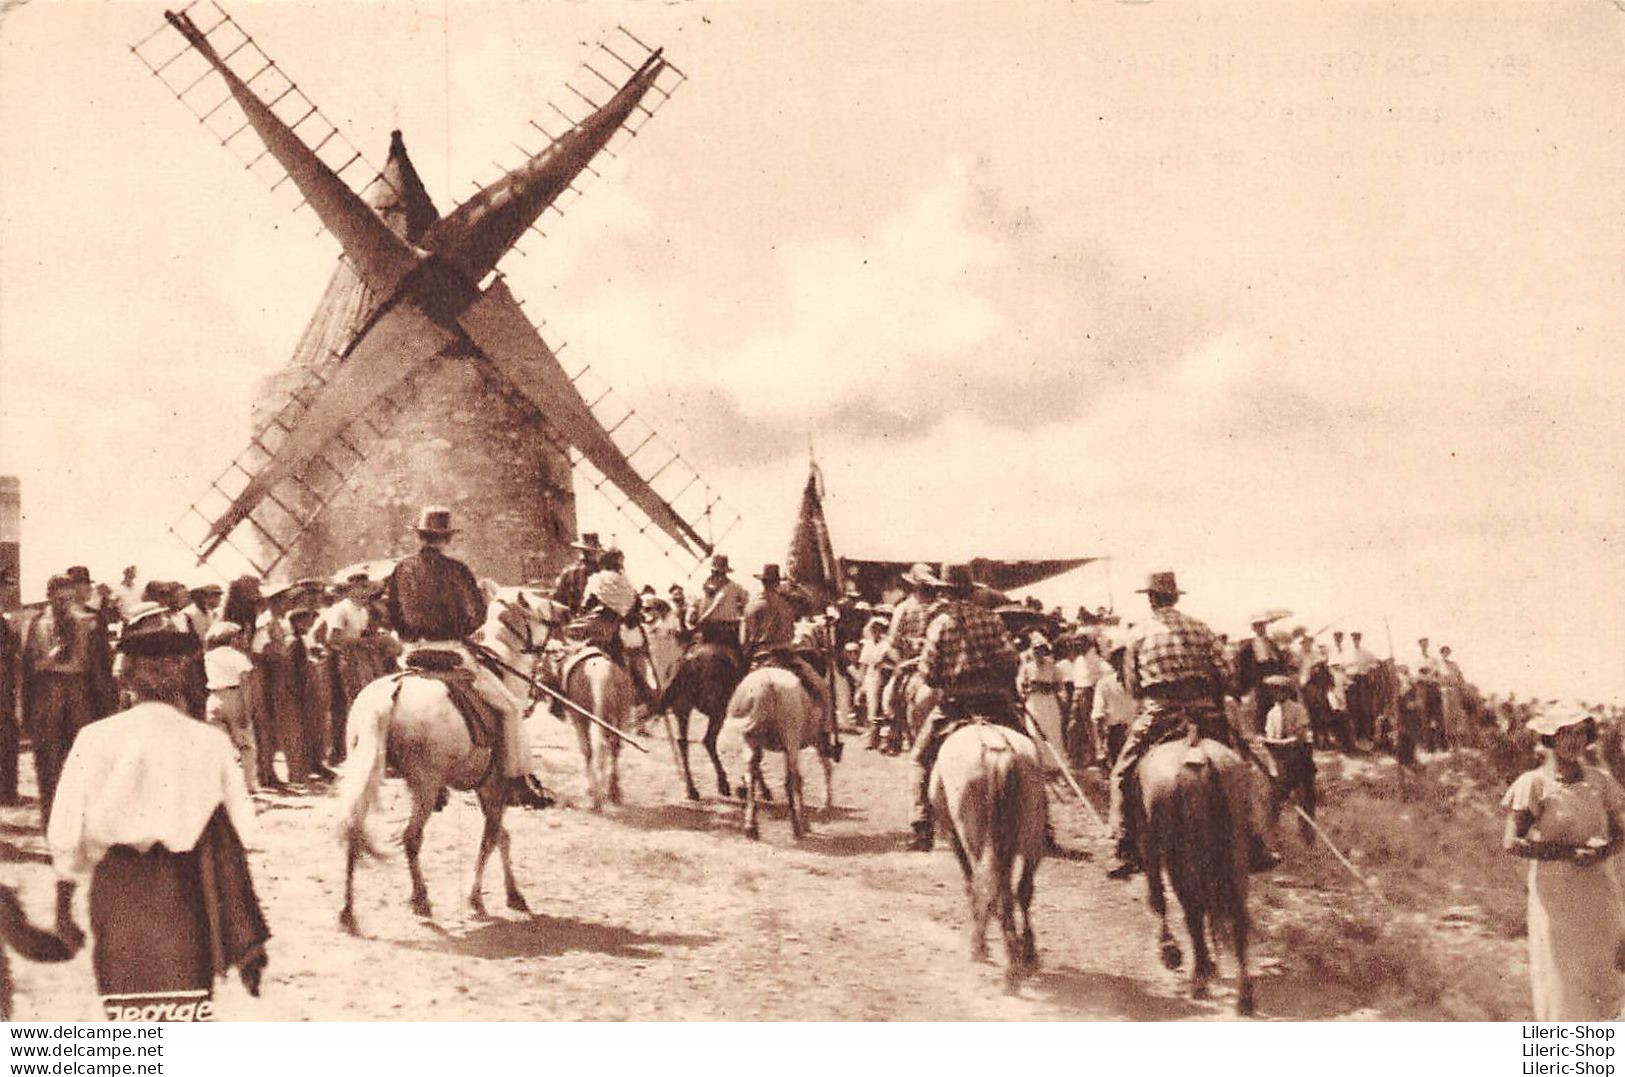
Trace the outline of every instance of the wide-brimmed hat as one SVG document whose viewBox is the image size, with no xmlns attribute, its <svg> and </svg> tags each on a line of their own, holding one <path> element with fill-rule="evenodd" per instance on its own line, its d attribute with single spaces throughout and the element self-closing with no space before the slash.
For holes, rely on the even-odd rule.
<svg viewBox="0 0 1625 1077">
<path fill-rule="evenodd" d="M 731 572 L 731 568 L 728 556 L 724 554 L 717 554 L 712 557 L 711 562 L 711 570 L 713 574 L 720 573 L 725 574 Z"/>
<path fill-rule="evenodd" d="M 1541 737 L 1554 737 L 1562 730 L 1579 725 L 1588 725 L 1588 742 L 1597 736 L 1595 718 L 1579 706 L 1562 705 L 1542 711 L 1526 723 L 1526 728 Z"/>
<path fill-rule="evenodd" d="M 148 622 L 152 627 L 131 626 L 121 638 L 116 648 L 119 653 L 132 657 L 149 658 L 164 658 L 177 657 L 196 653 L 202 645 L 193 632 L 179 629 L 167 621 L 151 617 Z"/>
<path fill-rule="evenodd" d="M 938 585 L 954 591 L 967 594 L 971 592 L 976 585 L 970 564 L 962 564 L 945 565 Z"/>
<path fill-rule="evenodd" d="M 941 582 L 925 563 L 914 563 L 902 578 L 905 582 L 917 587 L 932 586 L 939 586 Z"/>
<path fill-rule="evenodd" d="M 63 575 L 76 584 L 88 584 L 93 581 L 87 566 L 77 565 L 66 569 Z"/>
<path fill-rule="evenodd" d="M 1146 587 L 1136 589 L 1136 593 L 1163 595 L 1177 597 L 1183 594 L 1177 583 L 1176 576 L 1173 571 L 1162 571 L 1150 573 Z"/>
<path fill-rule="evenodd" d="M 452 526 L 453 522 L 451 510 L 444 506 L 426 506 L 421 511 L 414 529 L 420 534 L 445 536 L 457 533 L 459 529 Z"/>
<path fill-rule="evenodd" d="M 761 580 L 764 585 L 775 585 L 781 582 L 780 567 L 775 563 L 767 563 L 761 573 L 755 574 L 755 578 Z"/>
<path fill-rule="evenodd" d="M 579 540 L 570 544 L 572 549 L 591 552 L 604 552 L 598 532 L 583 532 Z"/>
<path fill-rule="evenodd" d="M 50 576 L 47 582 L 46 589 L 47 596 L 55 592 L 72 589 L 77 586 L 72 578 L 64 574 Z"/>
</svg>

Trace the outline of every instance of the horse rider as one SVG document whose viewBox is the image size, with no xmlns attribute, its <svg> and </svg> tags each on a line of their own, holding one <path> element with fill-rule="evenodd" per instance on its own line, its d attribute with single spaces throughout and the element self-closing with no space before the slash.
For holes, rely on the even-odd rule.
<svg viewBox="0 0 1625 1077">
<path fill-rule="evenodd" d="M 597 555 L 597 570 L 588 578 L 582 595 L 580 615 L 571 627 L 571 634 L 589 641 L 627 672 L 638 702 L 646 706 L 651 703 L 649 687 L 643 675 L 629 667 L 621 628 L 642 622 L 639 596 L 624 573 L 624 555 L 618 548 L 609 547 Z"/>
<path fill-rule="evenodd" d="M 744 588 L 730 578 L 730 568 L 728 556 L 719 554 L 712 557 L 710 574 L 703 586 L 701 599 L 694 608 L 693 625 L 702 641 L 737 648 L 739 644 L 741 625 L 750 598 Z"/>
<path fill-rule="evenodd" d="M 478 660 L 468 641 L 486 619 L 486 600 L 468 566 L 443 552 L 459 529 L 453 528 L 450 509 L 433 505 L 423 509 L 415 528 L 421 543 L 421 551 L 398 562 L 385 584 L 388 615 L 403 645 L 403 662 L 416 652 L 433 651 L 457 656 L 459 667 L 470 674 L 474 691 L 501 715 L 503 747 L 501 765 L 510 782 L 510 798 L 522 804 L 532 792 L 524 781 L 530 776 L 530 752 L 522 720 L 522 707 L 497 676 Z"/>
<path fill-rule="evenodd" d="M 932 593 L 941 584 L 924 563 L 915 563 L 900 580 L 909 593 L 895 607 L 886 638 L 887 650 L 895 664 L 895 672 L 882 693 L 881 709 L 892 727 L 891 738 L 893 744 L 902 744 L 902 729 L 908 724 L 910 707 L 916 683 L 915 671 L 933 609 L 937 603 Z"/>
<path fill-rule="evenodd" d="M 796 648 L 797 617 L 789 598 L 778 588 L 782 581 L 778 564 L 767 564 L 756 578 L 761 581 L 761 592 L 746 605 L 739 626 L 738 646 L 752 669 L 767 664 L 794 672 L 813 701 L 816 714 L 825 713 L 828 689 L 823 680 Z"/>
<path fill-rule="evenodd" d="M 913 755 L 915 790 L 909 850 L 929 852 L 933 843 L 933 824 L 929 795 L 930 774 L 943 740 L 964 720 L 975 716 L 1022 733 L 1022 724 L 1014 690 L 1019 655 L 1002 622 L 994 613 L 970 602 L 974 583 L 969 564 L 947 565 L 941 583 L 931 588 L 944 594 L 944 601 L 934 609 L 919 656 L 918 675 L 937 703 L 917 743 Z"/>
<path fill-rule="evenodd" d="M 1138 764 L 1152 747 L 1188 732 L 1193 725 L 1201 735 L 1231 747 L 1238 747 L 1223 706 L 1223 667 L 1220 641 L 1207 625 L 1176 608 L 1181 593 L 1174 572 L 1155 572 L 1137 593 L 1147 594 L 1152 616 L 1131 641 L 1123 665 L 1123 683 L 1139 705 L 1140 713 L 1131 726 L 1111 772 L 1108 827 L 1117 852 L 1106 874 L 1119 880 L 1140 871 L 1134 833 L 1139 815 L 1135 774 Z M 1263 845 L 1255 806 L 1250 808 L 1254 821 L 1250 852 L 1254 870 L 1268 870 L 1277 860 Z"/>
<path fill-rule="evenodd" d="M 598 568 L 598 559 L 604 551 L 596 532 L 583 532 L 580 541 L 571 544 L 571 548 L 579 552 L 578 559 L 565 567 L 557 577 L 552 596 L 553 600 L 568 608 L 572 615 L 580 613 L 584 602 L 587 582 Z"/>
</svg>

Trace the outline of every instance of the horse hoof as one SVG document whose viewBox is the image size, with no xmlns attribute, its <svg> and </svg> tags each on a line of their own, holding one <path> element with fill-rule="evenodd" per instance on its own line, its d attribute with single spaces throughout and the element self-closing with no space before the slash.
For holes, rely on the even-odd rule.
<svg viewBox="0 0 1625 1077">
<path fill-rule="evenodd" d="M 691 786 L 686 791 L 687 798 L 691 801 L 696 801 L 700 800 L 700 795 L 697 789 Z M 722 795 L 726 795 L 726 791 L 724 791 Z"/>
<path fill-rule="evenodd" d="M 761 794 L 763 801 L 768 802 L 772 802 L 774 798 L 771 790 L 764 788 Z"/>
<path fill-rule="evenodd" d="M 339 923 L 342 929 L 347 933 L 353 936 L 359 936 L 360 934 L 355 916 L 350 909 L 344 909 L 339 916 Z"/>
<path fill-rule="evenodd" d="M 515 891 L 509 894 L 507 900 L 507 907 L 512 911 L 530 915 L 532 911 L 525 900 L 519 892 Z"/>
<path fill-rule="evenodd" d="M 469 907 L 474 917 L 484 919 L 489 917 L 482 897 L 475 896 L 470 898 Z"/>
<path fill-rule="evenodd" d="M 430 900 L 425 896 L 421 897 L 414 897 L 411 902 L 411 907 L 414 914 L 425 919 L 432 918 L 432 912 Z"/>
<path fill-rule="evenodd" d="M 1193 982 L 1190 991 L 1190 998 L 1197 1000 L 1205 1000 L 1210 996 L 1209 985 L 1204 979 Z"/>
<path fill-rule="evenodd" d="M 1178 945 L 1172 942 L 1166 942 L 1161 945 L 1161 959 L 1165 967 L 1170 970 L 1175 970 L 1179 968 L 1182 962 L 1182 953 Z"/>
<path fill-rule="evenodd" d="M 1250 983 L 1239 992 L 1236 1007 L 1237 1016 L 1250 1017 L 1256 1014 L 1256 1006 Z"/>
<path fill-rule="evenodd" d="M 743 785 L 736 787 L 732 794 L 736 799 L 743 800 L 747 799 L 748 789 Z M 729 795 L 725 789 L 722 795 L 726 796 Z"/>
<path fill-rule="evenodd" d="M 759 830 L 756 826 L 746 827 L 744 833 L 747 838 L 754 841 L 760 838 Z"/>
</svg>

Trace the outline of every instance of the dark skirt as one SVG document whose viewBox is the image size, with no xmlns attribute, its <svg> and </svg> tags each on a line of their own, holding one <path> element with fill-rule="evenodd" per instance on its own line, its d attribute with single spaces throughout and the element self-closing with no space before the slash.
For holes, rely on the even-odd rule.
<svg viewBox="0 0 1625 1077">
<path fill-rule="evenodd" d="M 116 846 L 108 851 L 95 870 L 89 892 L 90 921 L 94 940 L 93 963 L 99 990 L 111 1009 L 116 996 L 134 1002 L 155 997 L 210 999 L 213 985 L 210 926 L 196 851 L 176 854 L 157 844 L 144 854 L 128 846 Z"/>
</svg>

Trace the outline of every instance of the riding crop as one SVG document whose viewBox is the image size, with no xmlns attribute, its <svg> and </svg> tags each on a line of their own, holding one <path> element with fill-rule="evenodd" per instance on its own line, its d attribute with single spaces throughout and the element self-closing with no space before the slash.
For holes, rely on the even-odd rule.
<svg viewBox="0 0 1625 1077">
<path fill-rule="evenodd" d="M 1307 822 L 1316 835 L 1326 844 L 1336 858 L 1348 871 L 1357 880 L 1374 896 L 1380 900 L 1384 900 L 1380 892 L 1353 865 L 1312 817 L 1300 805 L 1293 803 L 1292 807 L 1302 821 Z M 1273 786 L 1276 779 L 1245 738 L 1237 736 L 1237 742 L 1241 747 L 1240 754 L 1255 766 Z"/>
<path fill-rule="evenodd" d="M 1106 825 L 1085 795 L 1081 787 L 1063 757 L 1044 735 L 1024 702 L 1022 708 L 1023 719 L 1029 734 L 1034 740 L 1044 745 L 1070 786 L 1097 826 L 1104 831 Z"/>
</svg>

